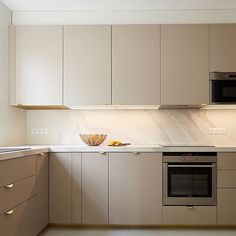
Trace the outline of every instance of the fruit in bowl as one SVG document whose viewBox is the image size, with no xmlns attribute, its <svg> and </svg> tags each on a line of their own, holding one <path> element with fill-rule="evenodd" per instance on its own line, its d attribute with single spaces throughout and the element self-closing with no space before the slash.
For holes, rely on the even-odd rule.
<svg viewBox="0 0 236 236">
<path fill-rule="evenodd" d="M 86 144 L 90 146 L 98 146 L 103 143 L 107 136 L 106 134 L 80 134 L 80 137 L 82 141 Z"/>
</svg>

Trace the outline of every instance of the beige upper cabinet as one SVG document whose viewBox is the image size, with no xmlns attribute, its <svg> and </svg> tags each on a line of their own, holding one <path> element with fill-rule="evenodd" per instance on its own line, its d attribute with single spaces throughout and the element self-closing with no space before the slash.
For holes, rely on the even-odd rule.
<svg viewBox="0 0 236 236">
<path fill-rule="evenodd" d="M 115 105 L 160 105 L 160 25 L 114 25 L 112 28 L 112 103 Z"/>
<path fill-rule="evenodd" d="M 92 105 L 106 105 L 111 104 L 111 26 L 93 26 L 65 26 L 64 29 L 64 93 L 65 105 L 69 106 Z"/>
<path fill-rule="evenodd" d="M 212 72 L 216 71 L 223 72 L 232 72 L 236 71 L 236 24 L 212 24 L 214 25 L 210 25 L 210 71 Z"/>
<path fill-rule="evenodd" d="M 62 26 L 16 26 L 15 29 L 15 99 L 15 105 L 19 104 L 24 105 L 29 105 L 33 106 L 44 105 L 48 106 L 53 105 L 55 106 L 63 104 L 62 93 Z"/>
<path fill-rule="evenodd" d="M 136 225 L 147 225 L 162 224 L 162 157 L 161 153 L 110 153 L 109 156 L 109 224 Z"/>
<path fill-rule="evenodd" d="M 209 104 L 209 25 L 162 25 L 161 28 L 161 105 L 192 105 Z"/>
</svg>

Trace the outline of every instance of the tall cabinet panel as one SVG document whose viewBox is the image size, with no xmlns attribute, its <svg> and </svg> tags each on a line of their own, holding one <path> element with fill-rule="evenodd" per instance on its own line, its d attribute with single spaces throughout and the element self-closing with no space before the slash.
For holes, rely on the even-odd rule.
<svg viewBox="0 0 236 236">
<path fill-rule="evenodd" d="M 104 153 L 82 153 L 82 224 L 108 224 L 108 154 Z"/>
<path fill-rule="evenodd" d="M 50 188 L 49 197 L 49 223 L 67 224 L 71 224 L 71 181 L 71 153 L 51 153 L 50 156 L 50 162 L 49 160 L 50 167 L 49 171 L 50 175 L 49 184 Z"/>
<path fill-rule="evenodd" d="M 111 104 L 111 26 L 104 26 L 100 25 L 98 26 L 64 26 L 64 33 L 64 87 L 65 105 L 71 106 L 88 105 L 106 105 Z"/>
<path fill-rule="evenodd" d="M 153 225 L 162 223 L 162 157 L 161 153 L 141 153 L 137 154 L 131 153 L 110 153 L 109 156 L 109 224 L 116 224 L 139 225 Z"/>
<path fill-rule="evenodd" d="M 15 91 L 16 95 L 15 100 L 15 104 L 30 105 L 63 105 L 62 94 L 62 26 L 16 26 L 15 29 Z"/>
<path fill-rule="evenodd" d="M 212 24 L 214 25 L 210 25 L 210 71 L 215 72 L 213 71 L 226 72 L 232 72 L 236 71 L 236 62 L 235 64 L 236 58 L 236 25 L 234 24 Z"/>
<path fill-rule="evenodd" d="M 114 25 L 112 28 L 112 103 L 115 105 L 119 104 L 122 105 L 160 105 L 160 25 Z"/>
<path fill-rule="evenodd" d="M 209 25 L 162 25 L 161 28 L 161 105 L 193 105 L 208 104 L 209 100 Z"/>
</svg>

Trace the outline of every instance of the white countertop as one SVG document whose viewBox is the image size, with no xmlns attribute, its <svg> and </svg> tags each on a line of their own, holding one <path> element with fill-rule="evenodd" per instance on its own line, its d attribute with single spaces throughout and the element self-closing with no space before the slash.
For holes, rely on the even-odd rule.
<svg viewBox="0 0 236 236">
<path fill-rule="evenodd" d="M 67 145 L 42 145 L 38 146 L 34 145 L 32 146 L 17 146 L 17 148 L 32 148 L 29 150 L 24 150 L 4 153 L 0 153 L 0 160 L 4 160 L 28 155 L 32 155 L 41 153 L 46 152 L 195 152 L 236 152 L 236 146 L 229 145 L 225 145 L 212 147 L 163 147 L 159 145 L 135 145 L 119 147 L 99 146 L 89 146 Z"/>
</svg>

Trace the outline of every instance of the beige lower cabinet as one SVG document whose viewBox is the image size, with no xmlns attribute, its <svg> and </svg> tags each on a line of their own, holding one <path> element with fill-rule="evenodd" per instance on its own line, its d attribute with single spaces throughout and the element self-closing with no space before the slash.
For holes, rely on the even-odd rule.
<svg viewBox="0 0 236 236">
<path fill-rule="evenodd" d="M 110 153 L 109 156 L 109 224 L 134 225 L 151 225 L 162 224 L 162 153 Z"/>
<path fill-rule="evenodd" d="M 36 218 L 36 232 L 38 233 L 44 229 L 48 224 L 49 220 L 49 210 L 48 212 L 49 204 L 49 183 L 48 185 L 49 177 L 49 163 L 48 154 L 44 153 L 37 155 L 37 186 L 36 207 L 36 213 L 37 211 Z"/>
<path fill-rule="evenodd" d="M 214 206 L 195 206 L 191 207 L 183 206 L 164 206 L 163 209 L 163 224 L 168 225 L 215 225 L 217 221 L 216 220 L 217 216 L 216 215 L 216 207 Z"/>
<path fill-rule="evenodd" d="M 81 224 L 82 219 L 81 212 L 81 196 L 82 192 L 81 173 L 82 175 L 81 168 L 81 153 L 72 153 L 72 174 L 71 172 L 72 184 L 71 195 L 72 203 L 71 201 L 72 207 L 72 224 Z"/>
<path fill-rule="evenodd" d="M 82 153 L 82 224 L 108 224 L 108 153 Z"/>
<path fill-rule="evenodd" d="M 33 236 L 37 235 L 36 228 L 35 228 L 36 206 L 36 201 L 35 197 L 34 197 L 29 200 L 21 204 L 5 213 L 1 215 L 0 216 L 0 235 L 5 236 Z"/>
<path fill-rule="evenodd" d="M 218 189 L 218 224 L 221 225 L 236 225 L 236 206 L 235 202 L 236 196 L 236 189 Z"/>
<path fill-rule="evenodd" d="M 71 224 L 71 184 L 71 153 L 51 153 L 49 162 L 50 166 L 49 171 L 49 187 L 50 191 L 49 196 L 49 223 L 67 224 Z"/>
</svg>

